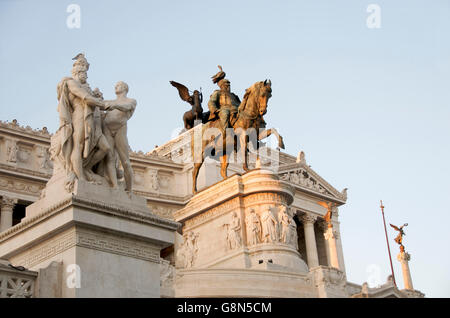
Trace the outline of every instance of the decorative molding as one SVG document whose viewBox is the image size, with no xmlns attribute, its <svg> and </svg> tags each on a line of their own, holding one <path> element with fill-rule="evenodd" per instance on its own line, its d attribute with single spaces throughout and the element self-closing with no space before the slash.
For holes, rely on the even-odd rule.
<svg viewBox="0 0 450 318">
<path fill-rule="evenodd" d="M 255 204 L 261 205 L 262 204 L 271 204 L 284 205 L 288 205 L 286 195 L 278 194 L 280 193 L 271 192 L 267 192 L 265 193 L 257 193 L 248 195 L 243 198 L 243 202 L 244 206 L 249 207 Z"/>
<path fill-rule="evenodd" d="M 27 249 L 26 251 L 18 256 L 13 258 L 14 263 L 26 268 L 30 268 L 44 261 L 69 249 L 76 245 L 75 227 L 72 228 L 64 232 L 59 234 L 44 242 Z"/>
<path fill-rule="evenodd" d="M 136 212 L 133 208 L 122 207 L 92 200 L 83 199 L 73 196 L 48 207 L 41 212 L 33 216 L 24 218 L 20 223 L 1 233 L 0 234 L 0 243 L 16 233 L 24 230 L 32 226 L 44 218 L 49 217 L 62 211 L 67 207 L 72 205 L 79 206 L 98 212 L 105 213 L 105 214 L 130 219 L 147 224 L 158 225 L 166 227 L 175 230 L 178 228 L 179 224 L 173 221 L 159 217 L 149 212 L 145 213 Z"/>
<path fill-rule="evenodd" d="M 14 263 L 29 268 L 45 261 L 71 248 L 77 246 L 135 258 L 157 263 L 160 263 L 159 253 L 159 249 L 143 242 L 138 242 L 135 240 L 106 233 L 73 227 L 59 234 L 44 242 L 27 249 L 25 253 L 21 254 L 17 257 L 14 257 Z"/>
<path fill-rule="evenodd" d="M 98 250 L 109 253 L 111 253 L 148 261 L 160 264 L 159 248 L 155 247 L 148 243 L 114 235 L 85 229 L 76 229 L 76 245 L 82 247 Z"/>
<path fill-rule="evenodd" d="M 22 180 L 19 180 L 11 178 L 6 178 L 2 177 L 0 180 L 0 189 L 2 189 L 9 192 L 18 193 L 34 196 L 38 198 L 41 192 L 44 188 L 46 184 L 38 184 L 34 182 L 30 182 Z"/>
<path fill-rule="evenodd" d="M 0 163 L 0 169 L 3 170 L 9 174 L 16 174 L 21 175 L 16 177 L 24 177 L 28 179 L 39 179 L 39 181 L 46 182 L 51 178 L 52 174 L 53 173 L 45 173 L 38 171 L 14 166 Z"/>
<path fill-rule="evenodd" d="M 232 199 L 213 208 L 204 213 L 203 213 L 185 221 L 184 229 L 191 229 L 202 224 L 225 214 L 240 207 L 240 197 L 236 197 Z"/>
</svg>

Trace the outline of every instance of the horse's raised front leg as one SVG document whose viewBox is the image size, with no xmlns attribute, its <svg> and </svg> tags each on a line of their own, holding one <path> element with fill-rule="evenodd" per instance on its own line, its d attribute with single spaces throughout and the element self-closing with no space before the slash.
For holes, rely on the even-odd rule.
<svg viewBox="0 0 450 318">
<path fill-rule="evenodd" d="M 258 141 L 260 141 L 268 137 L 272 134 L 273 134 L 277 137 L 278 141 L 278 147 L 282 149 L 285 149 L 285 144 L 284 146 L 283 138 L 278 132 L 275 128 L 270 128 L 272 129 L 267 129 L 259 133 L 259 136 Z"/>
</svg>

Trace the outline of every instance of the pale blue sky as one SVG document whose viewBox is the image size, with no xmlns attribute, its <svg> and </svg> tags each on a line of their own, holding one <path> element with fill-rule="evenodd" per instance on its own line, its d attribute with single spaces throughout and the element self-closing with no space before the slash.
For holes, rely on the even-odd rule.
<svg viewBox="0 0 450 318">
<path fill-rule="evenodd" d="M 133 149 L 147 151 L 167 141 L 175 128 L 181 126 L 182 113 L 188 109 L 168 82 L 174 80 L 187 84 L 191 89 L 201 87 L 207 100 L 214 87 L 210 79 L 221 63 L 232 84 L 232 90 L 240 96 L 254 82 L 268 78 L 272 79 L 273 94 L 266 119 L 269 126 L 276 127 L 285 138 L 288 153 L 295 155 L 303 149 L 312 168 L 338 189 L 349 187 L 349 201 L 340 211 L 342 237 L 348 280 L 358 283 L 367 282 L 371 264 L 379 265 L 382 283 L 390 272 L 378 200 L 384 199 L 387 221 L 396 224 L 409 223 L 405 244 L 412 257 L 410 265 L 414 286 L 431 297 L 450 297 L 450 258 L 447 246 L 450 242 L 447 227 L 450 222 L 450 167 L 450 2 L 446 0 L 362 1 L 170 1 L 62 1 L 0 0 L 0 54 L 1 120 L 18 119 L 19 123 L 37 128 L 45 126 L 53 133 L 58 126 L 56 85 L 61 78 L 70 74 L 73 56 L 84 51 L 91 65 L 88 80 L 92 87 L 99 87 L 107 98 L 114 98 L 114 83 L 122 79 L 130 85 L 129 96 L 138 99 L 137 109 L 129 125 L 129 140 Z M 375 3 L 381 7 L 381 29 L 370 29 L 366 27 L 367 5 Z M 68 29 L 66 8 L 71 2 L 81 6 L 81 29 Z M 389 228 L 397 282 L 403 287 L 400 265 L 396 259 L 395 232 Z"/>
</svg>

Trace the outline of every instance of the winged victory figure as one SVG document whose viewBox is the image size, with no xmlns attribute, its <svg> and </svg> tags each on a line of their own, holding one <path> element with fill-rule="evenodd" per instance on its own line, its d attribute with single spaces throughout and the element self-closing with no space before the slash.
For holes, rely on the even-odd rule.
<svg viewBox="0 0 450 318">
<path fill-rule="evenodd" d="M 183 118 L 184 126 L 186 130 L 188 130 L 194 127 L 196 121 L 202 122 L 203 118 L 202 113 L 203 115 L 203 109 L 201 105 L 203 99 L 203 94 L 196 89 L 191 96 L 189 93 L 189 89 L 184 85 L 174 81 L 170 81 L 170 84 L 178 90 L 180 98 L 184 101 L 188 102 L 192 107 L 192 109 L 184 113 Z"/>
<path fill-rule="evenodd" d="M 318 202 L 318 204 L 327 209 L 327 212 L 324 217 L 325 222 L 328 224 L 328 227 L 332 227 L 332 222 L 331 224 L 332 216 L 332 208 L 336 206 L 332 204 L 334 203 L 329 202 L 329 203 L 321 201 Z"/>
<path fill-rule="evenodd" d="M 403 227 L 408 226 L 408 223 L 405 223 L 405 224 L 399 227 L 396 226 L 392 224 L 390 224 L 391 227 L 395 229 L 395 230 L 399 232 L 399 233 L 395 239 L 394 239 L 397 244 L 399 244 L 401 249 L 402 249 L 403 245 L 402 242 L 403 236 L 406 235 L 403 230 Z"/>
</svg>

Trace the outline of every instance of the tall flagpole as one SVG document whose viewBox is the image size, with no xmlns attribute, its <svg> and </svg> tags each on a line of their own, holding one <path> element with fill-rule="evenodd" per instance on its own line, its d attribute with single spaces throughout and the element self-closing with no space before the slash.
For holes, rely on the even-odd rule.
<svg viewBox="0 0 450 318">
<path fill-rule="evenodd" d="M 389 257 L 391 269 L 393 281 L 395 286 L 397 287 L 397 286 L 394 273 L 392 261 L 390 249 L 387 233 L 386 224 L 384 214 L 384 207 L 381 199 L 380 201 L 380 206 L 382 213 L 384 227 L 385 231 L 386 239 L 388 250 Z"/>
</svg>

